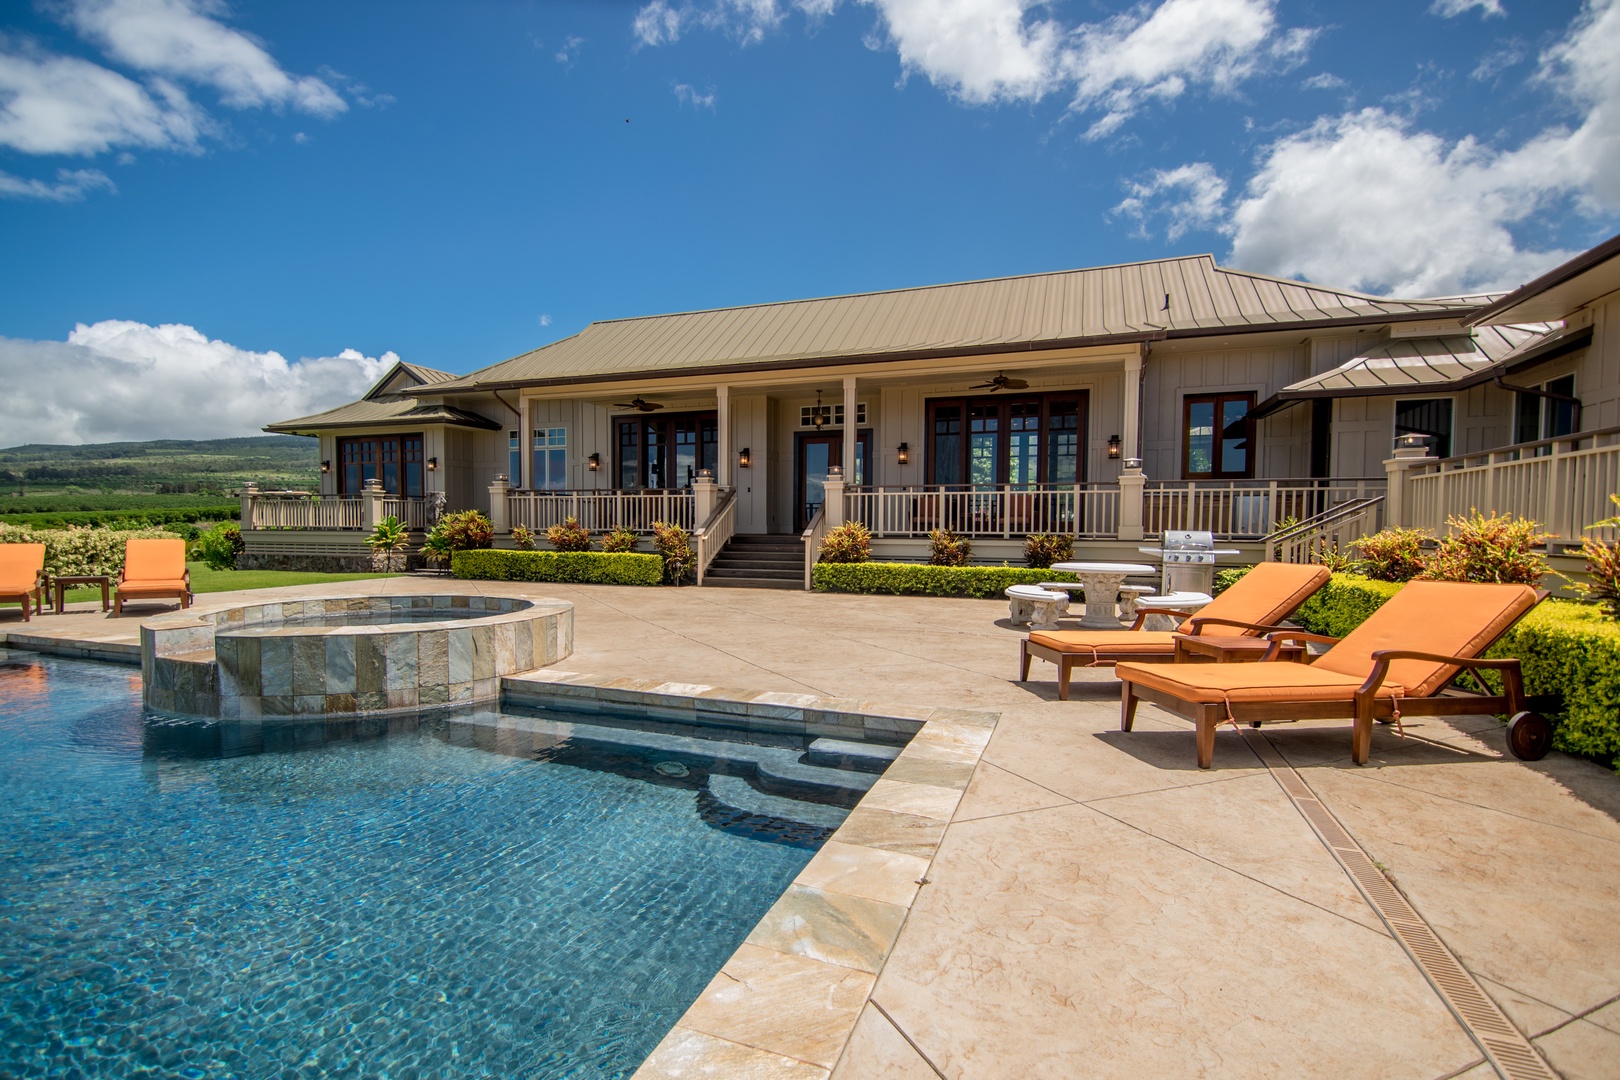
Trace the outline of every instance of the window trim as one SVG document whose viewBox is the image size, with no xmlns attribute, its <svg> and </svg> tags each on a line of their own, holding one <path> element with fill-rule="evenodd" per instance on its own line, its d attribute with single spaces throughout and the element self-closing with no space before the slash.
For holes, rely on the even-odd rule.
<svg viewBox="0 0 1620 1080">
<path fill-rule="evenodd" d="M 973 406 L 988 403 L 1038 403 L 1042 444 L 1037 460 L 1037 484 L 1051 483 L 1046 438 L 1050 431 L 1051 407 L 1054 401 L 1074 401 L 1077 405 L 1076 485 L 1086 483 L 1089 470 L 1090 446 L 1090 388 L 1073 388 L 1063 390 L 972 395 L 954 395 L 924 399 L 923 474 L 926 486 L 940 486 L 932 479 L 935 475 L 934 436 L 936 409 L 942 406 L 961 406 L 963 410 L 960 450 L 961 475 L 963 479 L 953 486 L 969 486 L 970 439 L 968 410 Z M 995 486 L 1011 482 L 1006 478 L 1011 427 L 1007 409 L 1000 409 L 998 421 Z"/>
<path fill-rule="evenodd" d="M 1186 480 L 1210 480 L 1253 479 L 1255 475 L 1258 443 L 1256 422 L 1252 416 L 1258 396 L 1255 391 L 1221 390 L 1207 393 L 1186 393 L 1182 395 L 1180 435 L 1181 449 L 1181 477 Z M 1191 408 L 1196 403 L 1213 403 L 1218 425 L 1222 403 L 1234 400 L 1247 401 L 1245 467 L 1242 471 L 1215 469 L 1209 472 L 1195 472 L 1191 470 Z M 1220 446 L 1222 442 L 1221 430 L 1214 431 L 1212 464 L 1221 465 Z"/>
<path fill-rule="evenodd" d="M 1447 437 L 1448 441 L 1447 454 L 1433 453 L 1435 457 L 1445 458 L 1455 456 L 1457 449 L 1458 394 L 1453 393 L 1435 393 L 1431 394 L 1415 394 L 1411 396 L 1398 396 L 1394 398 L 1391 409 L 1390 447 L 1394 447 L 1394 440 L 1399 437 L 1398 424 L 1400 404 L 1410 402 L 1447 401 L 1451 403 L 1450 419 L 1451 429 Z M 1439 449 L 1435 447 L 1431 451 Z"/>
</svg>

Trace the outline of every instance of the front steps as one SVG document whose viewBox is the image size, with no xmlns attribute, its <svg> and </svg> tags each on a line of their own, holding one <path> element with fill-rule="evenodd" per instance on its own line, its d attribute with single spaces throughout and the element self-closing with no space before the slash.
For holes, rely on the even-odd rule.
<svg viewBox="0 0 1620 1080">
<path fill-rule="evenodd" d="M 738 535 L 732 538 L 716 557 L 705 574 L 704 585 L 711 586 L 793 589 L 802 589 L 804 578 L 804 544 L 797 534 L 783 535 Z"/>
</svg>

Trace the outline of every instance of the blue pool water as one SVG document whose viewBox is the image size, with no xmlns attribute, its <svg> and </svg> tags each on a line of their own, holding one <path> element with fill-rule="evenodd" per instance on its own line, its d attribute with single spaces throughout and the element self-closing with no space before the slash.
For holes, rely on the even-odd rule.
<svg viewBox="0 0 1620 1080">
<path fill-rule="evenodd" d="M 633 1071 L 807 861 L 827 830 L 718 807 L 709 785 L 746 783 L 716 763 L 673 766 L 665 759 L 560 748 L 545 761 L 501 745 L 488 713 L 455 719 L 301 724 L 251 729 L 142 718 L 135 670 L 0 650 L 0 1076 L 109 1078 L 428 1077 L 626 1077 Z"/>
</svg>

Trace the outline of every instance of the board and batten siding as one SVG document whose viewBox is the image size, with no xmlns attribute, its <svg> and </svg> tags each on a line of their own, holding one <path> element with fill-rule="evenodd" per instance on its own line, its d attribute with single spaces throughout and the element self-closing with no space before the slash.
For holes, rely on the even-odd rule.
<svg viewBox="0 0 1620 1080">
<path fill-rule="evenodd" d="M 1281 388 L 1308 376 L 1311 360 L 1307 346 L 1302 345 L 1196 352 L 1154 353 L 1146 361 L 1143 391 L 1143 468 L 1150 481 L 1183 479 L 1184 401 L 1188 395 L 1253 392 L 1257 404 Z M 1263 421 L 1254 472 L 1257 477 L 1305 475 L 1308 470 L 1309 428 L 1307 408 L 1304 423 L 1285 414 L 1278 418 L 1284 422 L 1275 432 L 1268 429 L 1275 421 Z"/>
</svg>

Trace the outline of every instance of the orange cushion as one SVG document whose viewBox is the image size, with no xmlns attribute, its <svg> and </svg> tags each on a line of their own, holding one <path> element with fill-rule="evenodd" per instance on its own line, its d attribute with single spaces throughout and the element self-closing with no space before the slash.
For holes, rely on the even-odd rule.
<svg viewBox="0 0 1620 1080">
<path fill-rule="evenodd" d="M 1535 590 L 1526 585 L 1416 581 L 1408 583 L 1355 630 L 1315 661 L 1313 668 L 1363 680 L 1372 669 L 1371 653 L 1382 650 L 1414 650 L 1469 657 L 1477 656 L 1537 602 Z M 1439 690 L 1457 673 L 1457 666 L 1414 660 L 1399 660 L 1392 662 L 1387 680 L 1411 687 L 1411 696 L 1430 696 Z"/>
<path fill-rule="evenodd" d="M 190 589 L 187 583 L 179 578 L 171 580 L 157 580 L 127 581 L 119 583 L 117 591 L 123 597 L 144 596 L 170 596 L 182 594 Z"/>
<path fill-rule="evenodd" d="M 2 543 L 0 547 L 0 590 L 12 594 L 33 590 L 37 583 L 38 572 L 44 567 L 45 547 L 44 543 Z"/>
<path fill-rule="evenodd" d="M 126 542 L 126 552 L 123 576 L 126 581 L 172 581 L 182 578 L 185 573 L 185 541 L 179 538 L 169 539 L 131 539 Z"/>
<path fill-rule="evenodd" d="M 1365 679 L 1322 670 L 1320 666 L 1286 662 L 1267 662 L 1248 664 L 1164 665 L 1120 664 L 1115 674 L 1122 680 L 1161 691 L 1185 701 L 1203 703 L 1237 702 L 1350 701 Z M 1377 692 L 1380 697 L 1391 697 L 1402 688 L 1387 681 Z"/>
<path fill-rule="evenodd" d="M 1076 631 L 1034 631 L 1028 636 L 1031 643 L 1042 645 L 1059 652 L 1088 655 L 1124 652 L 1136 653 L 1149 652 L 1162 652 L 1166 655 L 1172 655 L 1176 649 L 1172 632 L 1138 631 L 1092 631 L 1080 630 Z"/>
<path fill-rule="evenodd" d="M 1257 565 L 1234 584 L 1197 612 L 1194 617 L 1220 617 L 1253 624 L 1274 625 L 1291 613 L 1306 599 L 1330 580 L 1330 572 L 1321 565 L 1266 562 Z M 1210 632 L 1228 634 L 1239 632 L 1231 628 L 1211 627 Z M 1192 622 L 1190 618 L 1179 627 L 1181 633 L 1192 633 Z M 1140 602 L 1143 607 L 1153 607 L 1152 596 L 1146 596 Z"/>
</svg>

